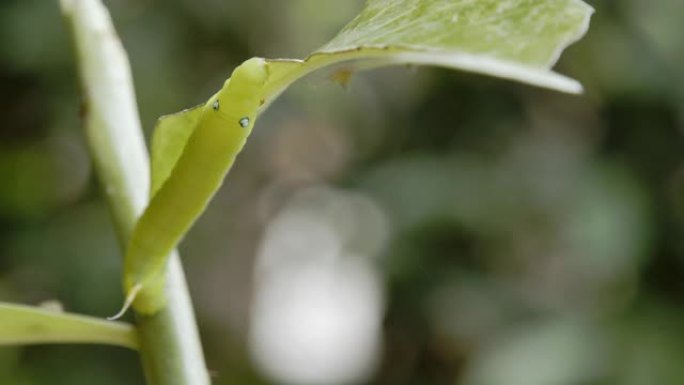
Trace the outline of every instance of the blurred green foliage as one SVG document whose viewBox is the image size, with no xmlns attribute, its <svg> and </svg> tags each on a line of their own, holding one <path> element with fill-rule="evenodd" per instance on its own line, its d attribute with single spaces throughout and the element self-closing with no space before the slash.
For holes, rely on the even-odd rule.
<svg viewBox="0 0 684 385">
<path fill-rule="evenodd" d="M 579 98 L 485 77 L 437 69 L 390 69 L 358 74 L 347 92 L 321 76 L 310 77 L 290 90 L 265 114 L 225 187 L 181 247 L 215 384 L 265 383 L 248 359 L 245 340 L 252 286 L 253 259 L 266 223 L 289 196 L 307 185 L 332 184 L 373 198 L 391 220 L 391 239 L 379 262 L 388 285 L 384 354 L 373 384 L 678 384 L 683 382 L 684 225 L 684 52 L 679 17 L 684 11 L 680 0 L 590 1 L 597 10 L 587 37 L 567 51 L 557 69 L 582 81 L 588 92 Z M 110 314 L 120 305 L 120 255 L 107 212 L 92 175 L 78 120 L 79 101 L 72 51 L 55 1 L 7 0 L 0 4 L 0 292 L 2 300 L 29 304 L 59 298 L 68 310 L 102 316 Z M 149 130 L 158 116 L 197 104 L 208 97 L 238 63 L 251 56 L 298 57 L 325 43 L 361 7 L 361 1 L 114 0 L 107 2 L 131 61 L 144 127 Z M 0 384 L 142 384 L 136 354 L 116 348 L 76 346 L 0 348 Z"/>
</svg>

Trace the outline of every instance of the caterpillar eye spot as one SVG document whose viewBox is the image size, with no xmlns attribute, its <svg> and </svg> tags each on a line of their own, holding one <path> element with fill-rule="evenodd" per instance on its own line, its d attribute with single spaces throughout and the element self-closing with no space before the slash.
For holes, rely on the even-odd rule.
<svg viewBox="0 0 684 385">
<path fill-rule="evenodd" d="M 239 120 L 239 122 L 240 126 L 244 128 L 245 128 L 249 125 L 250 121 L 251 120 L 247 117 L 244 117 Z"/>
<path fill-rule="evenodd" d="M 217 100 L 215 101 L 214 102 L 212 106 L 213 110 L 218 111 L 219 109 L 219 101 Z"/>
</svg>

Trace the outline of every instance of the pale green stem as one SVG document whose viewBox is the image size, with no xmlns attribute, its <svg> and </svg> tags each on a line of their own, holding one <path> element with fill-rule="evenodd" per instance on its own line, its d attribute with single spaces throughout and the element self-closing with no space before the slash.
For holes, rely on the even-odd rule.
<svg viewBox="0 0 684 385">
<path fill-rule="evenodd" d="M 149 191 L 149 162 L 140 125 L 128 60 L 114 29 L 107 11 L 99 0 L 61 0 L 61 6 L 73 35 L 76 51 L 83 96 L 82 111 L 88 143 L 94 162 L 95 168 L 104 190 L 121 244 L 124 248 L 137 220 L 147 203 Z M 208 385 L 209 381 L 192 307 L 178 255 L 174 253 L 170 258 L 166 292 L 169 306 L 153 316 L 137 316 L 140 349 L 144 370 L 149 385 Z"/>
</svg>

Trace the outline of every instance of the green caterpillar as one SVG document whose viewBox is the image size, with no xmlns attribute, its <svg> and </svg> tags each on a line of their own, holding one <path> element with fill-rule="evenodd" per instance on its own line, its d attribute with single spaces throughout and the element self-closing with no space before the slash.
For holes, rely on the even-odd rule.
<svg viewBox="0 0 684 385">
<path fill-rule="evenodd" d="M 168 256 L 202 212 L 222 183 L 251 132 L 254 125 L 259 107 L 264 104 L 263 89 L 268 77 L 268 64 L 263 58 L 253 58 L 238 66 L 220 90 L 204 104 L 195 108 L 161 118 L 156 127 L 152 147 L 152 190 L 150 203 L 137 223 L 129 242 L 124 261 L 124 287 L 127 299 L 120 315 L 132 304 L 139 313 L 152 314 L 164 306 L 165 297 L 162 292 L 164 285 L 164 271 Z"/>
</svg>

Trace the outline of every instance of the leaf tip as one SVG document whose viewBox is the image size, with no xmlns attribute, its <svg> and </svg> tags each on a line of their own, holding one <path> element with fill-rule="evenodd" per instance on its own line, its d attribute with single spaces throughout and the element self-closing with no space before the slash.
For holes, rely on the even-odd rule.
<svg viewBox="0 0 684 385">
<path fill-rule="evenodd" d="M 125 300 L 123 305 L 119 312 L 112 316 L 105 318 L 109 321 L 119 320 L 127 311 L 135 300 L 138 294 L 141 290 L 143 286 L 139 283 L 132 287 L 128 293 Z"/>
</svg>

